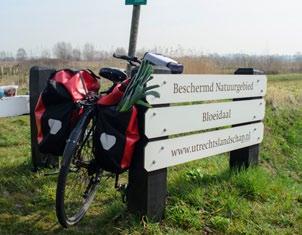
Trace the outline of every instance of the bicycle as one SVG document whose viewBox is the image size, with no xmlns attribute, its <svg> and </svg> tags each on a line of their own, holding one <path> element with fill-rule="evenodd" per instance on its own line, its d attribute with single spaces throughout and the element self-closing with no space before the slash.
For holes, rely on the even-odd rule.
<svg viewBox="0 0 302 235">
<path fill-rule="evenodd" d="M 100 96 L 110 94 L 115 86 L 129 78 L 125 73 L 117 69 L 107 68 L 101 68 L 99 75 L 113 82 L 113 85 L 107 91 L 98 93 L 88 93 L 85 99 L 77 103 L 77 108 L 82 109 L 83 111 L 80 119 L 71 133 L 67 141 L 64 151 L 58 178 L 56 194 L 56 214 L 59 222 L 64 228 L 77 224 L 84 217 L 92 202 L 100 185 L 100 178 L 104 176 L 104 172 L 98 165 L 93 152 L 93 136 L 96 126 L 96 103 Z M 115 58 L 124 60 L 128 62 L 134 72 L 138 69 L 142 61 L 135 57 L 113 54 Z M 127 185 L 118 185 L 118 175 L 117 173 L 115 181 L 115 188 L 123 194 L 125 200 Z M 114 174 L 109 174 L 108 177 L 114 177 Z"/>
</svg>

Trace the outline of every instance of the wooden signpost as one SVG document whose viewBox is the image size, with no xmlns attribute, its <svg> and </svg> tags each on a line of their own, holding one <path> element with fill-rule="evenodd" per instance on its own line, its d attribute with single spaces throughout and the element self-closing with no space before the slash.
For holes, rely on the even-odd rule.
<svg viewBox="0 0 302 235">
<path fill-rule="evenodd" d="M 147 101 L 154 106 L 147 110 L 140 110 L 139 114 L 140 132 L 143 137 L 136 151 L 129 174 L 128 207 L 130 211 L 137 212 L 142 215 L 146 215 L 150 218 L 159 221 L 163 218 L 167 191 L 167 168 L 176 165 L 223 153 L 230 152 L 230 166 L 239 168 L 256 164 L 258 160 L 259 146 L 263 139 L 264 127 L 262 122 L 265 112 L 265 102 L 263 98 L 266 93 L 267 78 L 263 75 L 252 75 L 254 70 L 243 70 L 244 75 L 154 75 L 154 79 L 149 82 L 148 86 L 157 84 L 161 87 L 154 89 L 161 94 L 159 98 L 148 96 Z"/>
<path fill-rule="evenodd" d="M 1 99 L 0 100 L 0 118 L 3 117 L 12 117 L 22 115 L 29 114 L 29 96 L 27 95 L 21 95 L 23 96 L 19 96 L 5 97 Z"/>
<path fill-rule="evenodd" d="M 148 143 L 145 149 L 145 162 L 144 167 L 148 172 L 168 167 L 211 156 L 223 153 L 253 145 L 258 144 L 263 140 L 263 123 L 257 123 L 255 124 L 245 125 L 237 127 L 208 132 L 187 136 L 156 141 Z"/>
<path fill-rule="evenodd" d="M 266 77 L 263 75 L 194 75 L 173 75 L 169 76 L 161 75 L 155 75 L 156 79 L 151 80 L 149 85 L 160 85 L 160 87 L 156 89 L 161 95 L 159 99 L 153 96 L 147 96 L 147 102 L 153 105 L 200 101 L 218 100 L 240 98 L 245 98 L 262 97 L 266 92 Z"/>
<path fill-rule="evenodd" d="M 252 122 L 261 120 L 264 118 L 265 108 L 265 101 L 262 99 L 256 99 L 254 100 L 247 100 L 235 102 L 226 102 L 203 104 L 196 105 L 174 106 L 163 108 L 156 108 L 148 110 L 145 115 L 145 135 L 150 139 L 164 136 L 203 130 L 220 127 L 242 123 Z"/>
</svg>

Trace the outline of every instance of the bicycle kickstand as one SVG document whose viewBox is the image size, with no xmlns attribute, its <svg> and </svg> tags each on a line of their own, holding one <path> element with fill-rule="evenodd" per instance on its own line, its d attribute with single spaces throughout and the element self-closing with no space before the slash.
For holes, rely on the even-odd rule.
<svg viewBox="0 0 302 235">
<path fill-rule="evenodd" d="M 119 184 L 119 174 L 116 174 L 115 181 L 115 189 L 117 189 L 117 191 L 121 193 L 121 195 L 123 203 L 126 203 L 127 201 L 127 196 L 128 184 Z"/>
</svg>

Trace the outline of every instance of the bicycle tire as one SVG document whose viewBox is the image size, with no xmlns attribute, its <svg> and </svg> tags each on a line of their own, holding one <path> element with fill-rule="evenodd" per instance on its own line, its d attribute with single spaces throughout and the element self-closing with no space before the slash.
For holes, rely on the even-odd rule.
<svg viewBox="0 0 302 235">
<path fill-rule="evenodd" d="M 83 147 L 87 141 L 88 137 L 87 136 L 87 131 L 88 127 L 93 120 L 92 113 L 86 113 L 86 116 L 85 113 L 71 133 L 68 141 L 65 147 L 63 155 L 62 164 L 60 170 L 57 184 L 56 199 L 56 214 L 59 222 L 62 226 L 66 228 L 70 226 L 74 225 L 81 221 L 84 216 L 89 208 L 94 198 L 99 185 L 99 179 L 100 175 L 94 177 L 98 178 L 90 185 L 92 177 L 87 187 L 92 187 L 86 198 L 86 194 L 82 196 L 84 200 L 83 201 L 81 205 L 76 212 L 70 216 L 67 212 L 67 205 L 66 190 L 68 177 L 71 178 L 75 172 L 71 170 L 71 166 L 76 158 L 79 150 L 82 151 Z M 74 191 L 77 193 L 81 193 L 82 192 Z M 75 174 L 75 178 L 79 176 Z M 91 134 L 89 130 L 88 135 Z M 87 174 L 89 174 L 88 171 L 87 169 Z"/>
</svg>

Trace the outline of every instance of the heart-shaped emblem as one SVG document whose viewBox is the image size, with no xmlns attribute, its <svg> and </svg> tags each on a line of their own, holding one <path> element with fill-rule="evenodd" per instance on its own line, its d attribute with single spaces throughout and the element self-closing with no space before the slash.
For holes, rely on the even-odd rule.
<svg viewBox="0 0 302 235">
<path fill-rule="evenodd" d="M 55 135 L 57 134 L 62 127 L 62 122 L 60 120 L 50 119 L 48 120 L 48 124 L 50 128 L 50 134 Z"/>
<path fill-rule="evenodd" d="M 116 141 L 116 137 L 112 135 L 110 135 L 106 133 L 102 133 L 100 137 L 100 141 L 102 145 L 103 148 L 108 151 L 109 150 L 115 145 Z"/>
</svg>

